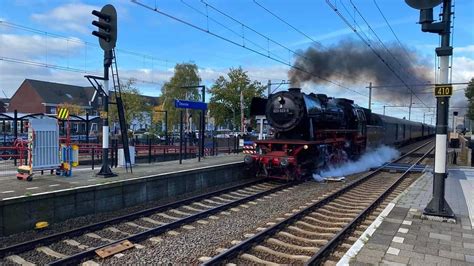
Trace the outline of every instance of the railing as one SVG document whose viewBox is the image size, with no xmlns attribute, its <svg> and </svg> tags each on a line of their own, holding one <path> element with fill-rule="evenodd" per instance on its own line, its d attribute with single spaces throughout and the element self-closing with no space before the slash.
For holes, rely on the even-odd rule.
<svg viewBox="0 0 474 266">
<path fill-rule="evenodd" d="M 180 153 L 179 141 L 175 141 L 173 145 L 167 145 L 156 143 L 149 139 L 146 143 L 135 144 L 135 161 L 138 163 L 150 163 L 164 161 L 178 160 Z M 20 139 L 6 146 L 0 146 L 0 176 L 15 176 L 17 167 L 20 165 L 28 164 L 27 157 L 28 159 L 27 141 Z M 101 143 L 94 143 L 72 142 L 79 147 L 79 166 L 94 169 L 101 165 L 103 149 Z M 229 138 L 225 139 L 209 138 L 205 144 L 204 156 L 215 156 L 221 154 L 227 154 L 239 152 L 239 142 L 237 138 Z M 119 150 L 122 146 L 119 140 L 111 140 L 109 150 L 109 155 L 111 167 L 117 167 Z M 182 148 L 182 159 L 198 158 L 199 146 L 196 144 L 190 144 L 189 140 Z"/>
</svg>

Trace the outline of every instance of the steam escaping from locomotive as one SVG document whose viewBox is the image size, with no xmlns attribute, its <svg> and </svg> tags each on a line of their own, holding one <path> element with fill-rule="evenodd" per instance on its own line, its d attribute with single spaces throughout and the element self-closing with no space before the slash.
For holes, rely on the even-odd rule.
<svg viewBox="0 0 474 266">
<path fill-rule="evenodd" d="M 387 67 L 368 46 L 360 42 L 356 42 L 352 40 L 344 40 L 335 45 L 325 48 L 315 45 L 308 48 L 304 51 L 299 51 L 300 56 L 295 57 L 294 68 L 289 71 L 289 78 L 293 86 L 298 86 L 309 81 L 316 84 L 327 82 L 315 76 L 337 81 L 344 84 L 356 83 L 361 80 L 372 81 L 374 85 L 388 85 L 401 84 L 401 82 Z M 432 79 L 431 70 L 421 66 L 423 62 L 415 53 L 405 50 L 397 44 L 385 44 L 390 53 L 384 47 L 373 47 L 376 53 L 380 55 L 393 69 L 399 76 L 409 84 L 422 84 L 429 83 Z M 374 96 L 382 100 L 387 100 L 396 101 L 402 103 L 411 96 L 407 93 L 407 88 L 401 87 L 391 88 L 379 88 L 374 92 Z M 413 87 L 413 91 L 426 91 L 427 87 Z M 314 75 L 296 70 L 298 69 L 303 69 Z"/>
<path fill-rule="evenodd" d="M 347 163 L 339 167 L 330 167 L 328 170 L 324 171 L 318 175 L 321 177 L 314 176 L 315 181 L 320 181 L 320 177 L 325 178 L 326 177 L 338 177 L 366 171 L 371 168 L 378 167 L 389 161 L 390 161 L 399 156 L 399 151 L 391 147 L 385 146 L 381 146 L 362 155 L 357 161 Z"/>
</svg>

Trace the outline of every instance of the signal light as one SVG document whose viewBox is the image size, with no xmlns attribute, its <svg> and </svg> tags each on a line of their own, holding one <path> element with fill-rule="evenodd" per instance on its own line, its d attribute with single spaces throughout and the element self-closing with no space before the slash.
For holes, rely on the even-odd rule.
<svg viewBox="0 0 474 266">
<path fill-rule="evenodd" d="M 117 14 L 115 9 L 112 5 L 108 4 L 103 7 L 101 11 L 93 10 L 92 14 L 98 17 L 98 21 L 94 20 L 91 24 L 98 27 L 98 31 L 94 31 L 91 33 L 99 38 L 99 43 L 101 47 L 104 51 L 110 51 L 115 47 L 117 38 Z"/>
</svg>

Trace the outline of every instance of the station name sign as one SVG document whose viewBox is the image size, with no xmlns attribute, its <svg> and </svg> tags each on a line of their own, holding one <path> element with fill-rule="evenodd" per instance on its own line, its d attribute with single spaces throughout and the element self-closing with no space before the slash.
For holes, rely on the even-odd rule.
<svg viewBox="0 0 474 266">
<path fill-rule="evenodd" d="M 206 110 L 207 108 L 207 103 L 201 102 L 192 101 L 182 100 L 175 99 L 174 103 L 176 108 L 192 109 L 199 110 Z"/>
<path fill-rule="evenodd" d="M 435 85 L 435 92 L 434 90 L 435 97 L 448 97 L 452 96 L 453 92 L 453 88 L 451 84 L 439 84 Z"/>
</svg>

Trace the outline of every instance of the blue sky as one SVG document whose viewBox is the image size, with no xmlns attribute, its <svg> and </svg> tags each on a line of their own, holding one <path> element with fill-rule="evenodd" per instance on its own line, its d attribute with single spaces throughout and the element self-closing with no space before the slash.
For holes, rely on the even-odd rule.
<svg viewBox="0 0 474 266">
<path fill-rule="evenodd" d="M 83 77 L 85 73 L 100 74 L 102 55 L 97 39 L 89 33 L 95 28 L 90 24 L 94 17 L 90 12 L 110 2 L 117 8 L 119 20 L 119 35 L 117 45 L 117 54 L 120 73 L 123 78 L 137 78 L 137 85 L 144 94 L 159 95 L 161 86 L 172 74 L 172 68 L 178 62 L 195 62 L 199 67 L 203 83 L 210 86 L 218 76 L 226 73 L 229 68 L 242 66 L 252 78 L 266 83 L 269 78 L 273 81 L 286 80 L 289 67 L 261 56 L 149 10 L 127 0 L 105 1 L 31 0 L 0 0 L 0 88 L 10 97 L 25 78 L 30 78 L 83 85 L 88 85 Z M 286 50 L 247 29 L 205 5 L 206 2 L 292 50 L 305 49 L 311 45 L 312 41 L 275 18 L 251 0 L 207 0 L 203 3 L 199 0 L 139 0 L 139 2 L 156 8 L 242 44 L 242 38 L 212 21 L 217 20 L 238 34 L 242 34 L 264 50 L 245 41 L 247 46 L 255 48 L 263 53 L 270 52 L 282 60 L 292 62 L 293 56 Z M 258 0 L 258 2 L 324 46 L 330 46 L 348 38 L 359 39 L 323 0 Z M 424 59 L 421 66 L 432 70 L 434 78 L 434 49 L 439 42 L 436 34 L 422 33 L 418 22 L 418 12 L 399 0 L 376 0 L 398 37 L 408 48 Z M 474 0 L 455 0 L 455 20 L 453 82 L 465 82 L 474 75 Z M 383 41 L 387 43 L 395 42 L 395 38 L 374 4 L 374 0 L 352 0 Z M 367 106 L 367 98 L 327 84 L 317 85 L 305 84 L 305 89 L 353 99 L 360 105 Z M 351 22 L 354 11 L 349 0 L 331 0 L 343 12 L 346 5 L 350 13 L 344 13 Z M 366 95 L 368 79 L 359 84 L 341 83 Z M 390 103 L 378 100 L 375 93 L 374 109 L 379 112 Z M 413 118 L 420 120 L 426 110 L 414 110 Z M 399 116 L 406 115 L 401 108 L 395 108 L 390 111 Z M 454 96 L 456 104 L 463 101 L 462 96 Z M 435 11 L 435 19 L 440 11 L 439 6 Z M 356 23 L 362 23 L 361 18 L 356 16 Z"/>
</svg>

